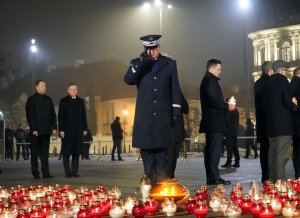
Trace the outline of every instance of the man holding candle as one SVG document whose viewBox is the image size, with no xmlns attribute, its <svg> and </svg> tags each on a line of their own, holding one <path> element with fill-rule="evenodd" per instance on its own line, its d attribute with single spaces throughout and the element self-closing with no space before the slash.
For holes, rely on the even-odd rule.
<svg viewBox="0 0 300 218">
<path fill-rule="evenodd" d="M 139 38 L 143 41 L 144 50 L 139 58 L 133 59 L 124 78 L 125 83 L 129 85 L 136 85 L 138 93 L 137 98 L 133 132 L 133 147 L 140 148 L 141 155 L 144 167 L 144 174 L 150 179 L 153 186 L 156 182 L 168 176 L 168 161 L 167 157 L 169 148 L 174 146 L 174 138 L 172 130 L 172 126 L 176 123 L 178 118 L 181 114 L 181 92 L 178 79 L 176 62 L 170 58 L 161 55 L 159 41 L 161 35 L 148 35 Z"/>
<path fill-rule="evenodd" d="M 228 111 L 232 111 L 236 109 L 236 105 L 232 102 L 225 102 L 223 96 L 221 88 L 218 81 L 220 80 L 221 76 L 221 61 L 214 59 L 212 59 L 207 62 L 207 70 L 203 79 L 200 86 L 200 97 L 202 113 L 202 116 L 199 133 L 205 133 L 206 143 L 205 147 L 204 162 L 206 171 L 207 185 L 215 185 L 220 184 L 229 185 L 231 181 L 227 181 L 221 178 L 218 167 L 220 160 L 222 145 L 223 133 L 226 132 L 226 128 L 225 113 Z"/>
</svg>

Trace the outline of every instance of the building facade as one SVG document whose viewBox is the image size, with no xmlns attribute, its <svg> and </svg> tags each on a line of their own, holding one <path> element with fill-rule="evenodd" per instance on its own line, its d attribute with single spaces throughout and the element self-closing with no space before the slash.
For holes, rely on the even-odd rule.
<svg viewBox="0 0 300 218">
<path fill-rule="evenodd" d="M 292 77 L 292 73 L 296 66 L 300 66 L 300 25 L 295 25 L 287 26 L 276 28 L 262 30 L 250 33 L 248 36 L 253 42 L 253 57 L 254 69 L 253 76 L 255 81 L 260 77 L 261 73 L 261 66 L 264 61 L 273 61 L 281 59 L 287 62 L 289 67 L 288 71 L 288 75 L 289 79 Z"/>
</svg>

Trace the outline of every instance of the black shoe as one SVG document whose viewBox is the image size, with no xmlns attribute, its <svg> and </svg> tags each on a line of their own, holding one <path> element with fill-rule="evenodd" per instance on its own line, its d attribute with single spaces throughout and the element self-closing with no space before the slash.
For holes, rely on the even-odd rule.
<svg viewBox="0 0 300 218">
<path fill-rule="evenodd" d="M 220 177 L 218 181 L 216 181 L 218 184 L 229 185 L 232 183 L 228 180 L 225 180 Z"/>
<path fill-rule="evenodd" d="M 78 174 L 73 174 L 72 176 L 76 178 L 80 177 L 82 175 Z"/>
<path fill-rule="evenodd" d="M 71 178 L 73 176 L 70 174 L 66 174 L 67 179 L 68 178 Z"/>
<path fill-rule="evenodd" d="M 242 158 L 249 159 L 249 156 L 245 156 Z"/>
<path fill-rule="evenodd" d="M 220 166 L 223 168 L 231 168 L 233 166 L 229 163 L 224 163 L 226 164 Z"/>
<path fill-rule="evenodd" d="M 54 178 L 54 176 L 49 174 L 50 175 L 45 175 L 43 176 L 44 180 L 46 178 Z"/>
<path fill-rule="evenodd" d="M 33 175 L 34 179 L 41 179 L 40 175 L 34 175 L 34 177 Z"/>
<path fill-rule="evenodd" d="M 120 158 L 119 157 L 118 161 L 124 161 L 124 159 Z"/>
<path fill-rule="evenodd" d="M 254 158 L 254 159 L 258 158 L 258 154 L 256 154 Z"/>
<path fill-rule="evenodd" d="M 116 161 L 116 159 L 111 159 L 111 161 Z"/>
<path fill-rule="evenodd" d="M 240 166 L 240 164 L 238 163 L 236 163 L 232 165 L 232 167 L 237 168 L 241 167 Z"/>
</svg>

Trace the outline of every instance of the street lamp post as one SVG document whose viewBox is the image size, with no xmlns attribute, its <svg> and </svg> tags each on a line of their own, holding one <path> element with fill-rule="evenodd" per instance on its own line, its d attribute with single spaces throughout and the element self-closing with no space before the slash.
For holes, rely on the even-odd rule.
<svg viewBox="0 0 300 218">
<path fill-rule="evenodd" d="M 126 129 L 127 119 L 128 113 L 129 113 L 127 109 L 124 109 L 123 112 L 124 118 L 123 116 L 124 130 L 124 148 L 127 148 L 125 147 L 126 145 Z"/>
<path fill-rule="evenodd" d="M 159 19 L 160 33 L 162 36 L 163 32 L 163 2 L 160 0 L 155 0 L 154 3 L 155 6 L 159 8 Z M 147 3 L 144 3 L 143 7 L 148 10 L 149 9 L 151 8 L 151 4 L 149 2 L 145 2 Z M 170 4 L 168 4 L 167 7 L 168 9 L 172 9 L 174 7 Z"/>
<path fill-rule="evenodd" d="M 249 119 L 250 117 L 250 112 L 249 89 L 250 85 L 248 69 L 248 53 L 247 34 L 247 24 L 248 14 L 247 14 L 249 6 L 250 6 L 250 1 L 248 0 L 240 0 L 239 3 L 240 8 L 244 10 L 243 32 L 244 38 L 244 67 L 245 85 L 245 111 L 246 119 Z"/>
<path fill-rule="evenodd" d="M 38 49 L 37 50 L 36 41 L 33 37 L 33 39 L 31 39 L 31 44 L 30 48 L 32 55 L 32 74 L 31 83 L 32 95 L 34 92 L 34 85 L 36 78 L 35 63 L 35 55 Z"/>
</svg>

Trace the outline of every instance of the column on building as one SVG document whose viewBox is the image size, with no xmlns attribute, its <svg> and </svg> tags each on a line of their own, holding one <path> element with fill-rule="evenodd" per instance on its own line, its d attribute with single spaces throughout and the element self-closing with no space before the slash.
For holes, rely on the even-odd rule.
<svg viewBox="0 0 300 218">
<path fill-rule="evenodd" d="M 258 44 L 257 40 L 254 40 L 253 43 L 254 57 L 254 66 L 258 66 L 259 65 L 258 62 Z"/>
<path fill-rule="evenodd" d="M 296 42 L 295 33 L 292 33 L 291 35 L 292 47 L 291 45 L 292 53 L 292 60 L 295 61 L 296 59 Z"/>
<path fill-rule="evenodd" d="M 263 61 L 270 61 L 271 59 L 271 48 L 270 39 L 268 35 L 265 39 L 265 60 Z"/>
</svg>

